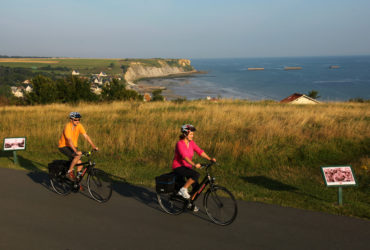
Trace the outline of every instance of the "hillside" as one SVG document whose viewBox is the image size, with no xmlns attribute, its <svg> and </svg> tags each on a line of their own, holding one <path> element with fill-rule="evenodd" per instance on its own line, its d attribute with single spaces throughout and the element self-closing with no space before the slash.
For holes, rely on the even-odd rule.
<svg viewBox="0 0 370 250">
<path fill-rule="evenodd" d="M 23 69 L 27 70 L 28 75 L 40 73 L 40 74 L 51 75 L 55 77 L 69 75 L 75 70 L 79 72 L 81 76 L 87 77 L 104 71 L 109 76 L 117 76 L 124 77 L 128 82 L 132 82 L 141 78 L 156 77 L 168 76 L 169 75 L 196 72 L 192 66 L 190 60 L 182 59 L 108 59 L 94 59 L 72 58 L 0 58 L 0 67 Z"/>
</svg>

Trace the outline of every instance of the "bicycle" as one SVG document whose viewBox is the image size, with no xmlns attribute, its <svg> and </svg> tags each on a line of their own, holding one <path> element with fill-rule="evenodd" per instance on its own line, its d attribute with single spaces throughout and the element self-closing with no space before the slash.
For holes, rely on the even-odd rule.
<svg viewBox="0 0 370 250">
<path fill-rule="evenodd" d="M 66 174 L 69 168 L 71 161 L 57 160 L 49 164 L 49 174 L 50 182 L 51 186 L 56 193 L 60 195 L 67 195 L 72 192 L 78 192 L 81 186 L 81 182 L 86 173 L 88 174 L 87 179 L 87 185 L 89 193 L 93 199 L 101 203 L 105 202 L 109 200 L 112 194 L 112 182 L 108 174 L 103 171 L 99 169 L 95 168 L 95 163 L 92 159 L 93 152 L 84 152 L 81 154 L 89 159 L 85 162 L 74 165 L 77 166 L 83 166 L 82 170 L 78 173 L 73 181 L 66 177 Z"/>
<path fill-rule="evenodd" d="M 175 186 L 173 191 L 168 193 L 163 193 L 157 190 L 157 199 L 160 206 L 166 213 L 176 215 L 181 214 L 187 207 L 193 209 L 195 205 L 194 204 L 197 199 L 206 187 L 208 184 L 210 186 L 204 196 L 203 203 L 207 216 L 216 224 L 225 226 L 231 224 L 235 219 L 237 215 L 237 204 L 233 194 L 224 187 L 215 184 L 215 177 L 212 176 L 210 171 L 211 167 L 214 163 L 212 163 L 201 166 L 206 169 L 206 175 L 199 185 L 198 189 L 191 193 L 190 199 L 185 199 L 181 196 L 177 194 L 179 190 L 185 183 L 184 179 L 175 174 Z"/>
</svg>

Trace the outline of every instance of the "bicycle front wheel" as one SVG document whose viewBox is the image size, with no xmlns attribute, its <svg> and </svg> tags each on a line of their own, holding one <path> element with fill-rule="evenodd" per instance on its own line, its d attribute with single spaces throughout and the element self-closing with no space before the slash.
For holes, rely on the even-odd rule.
<svg viewBox="0 0 370 250">
<path fill-rule="evenodd" d="M 72 187 L 70 183 L 68 182 L 67 181 L 65 177 L 61 175 L 57 175 L 49 174 L 50 182 L 52 188 L 57 194 L 64 195 L 71 193 L 72 189 Z"/>
<path fill-rule="evenodd" d="M 88 189 L 88 190 L 90 194 L 93 199 L 99 202 L 105 202 L 109 200 L 112 194 L 112 181 L 108 174 L 107 175 L 104 171 L 97 169 L 93 169 L 89 172 L 87 181 Z"/>
<path fill-rule="evenodd" d="M 172 193 L 157 193 L 157 199 L 159 204 L 164 211 L 169 214 L 177 215 L 183 212 L 185 209 L 187 201 L 180 197 Z"/>
<path fill-rule="evenodd" d="M 232 223 L 235 219 L 237 215 L 237 204 L 234 197 L 230 191 L 223 187 L 219 186 L 215 186 L 209 189 L 205 195 L 204 200 L 204 206 L 207 214 L 210 219 L 217 224 L 222 225 L 228 225 Z"/>
</svg>

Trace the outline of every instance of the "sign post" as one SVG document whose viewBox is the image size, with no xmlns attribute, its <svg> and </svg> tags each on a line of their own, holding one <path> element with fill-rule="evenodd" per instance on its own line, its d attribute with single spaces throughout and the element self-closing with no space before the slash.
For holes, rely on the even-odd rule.
<svg viewBox="0 0 370 250">
<path fill-rule="evenodd" d="M 23 150 L 27 149 L 26 148 L 26 137 L 19 137 L 15 138 L 4 138 L 3 150 L 6 151 L 13 151 L 13 158 L 14 164 L 19 164 L 17 155 L 16 151 Z"/>
<path fill-rule="evenodd" d="M 353 186 L 357 185 L 354 173 L 351 166 L 324 166 L 326 167 L 321 167 L 322 172 L 325 183 L 327 187 L 338 187 L 338 205 L 342 206 L 343 204 L 343 200 L 342 196 L 343 190 L 341 189 L 345 186 Z"/>
<path fill-rule="evenodd" d="M 342 186 L 338 187 L 338 205 L 342 206 L 341 205 L 343 204 L 342 199 L 342 187 L 340 187 Z"/>
<path fill-rule="evenodd" d="M 13 156 L 14 164 L 18 164 L 18 160 L 16 152 L 17 151 L 13 151 Z"/>
</svg>

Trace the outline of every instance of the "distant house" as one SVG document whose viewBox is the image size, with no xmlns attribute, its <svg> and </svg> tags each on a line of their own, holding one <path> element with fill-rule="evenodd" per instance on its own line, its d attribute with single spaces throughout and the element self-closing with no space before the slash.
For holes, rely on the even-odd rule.
<svg viewBox="0 0 370 250">
<path fill-rule="evenodd" d="M 102 77 L 106 77 L 108 75 L 104 72 L 99 72 L 101 73 L 97 76 Z"/>
<path fill-rule="evenodd" d="M 15 87 L 11 87 L 11 91 L 14 96 L 20 98 L 24 96 L 24 92 L 25 88 L 23 87 L 17 87 L 13 86 Z"/>
<path fill-rule="evenodd" d="M 33 88 L 29 85 L 28 84 L 25 88 L 25 92 L 29 93 L 33 91 Z"/>
<path fill-rule="evenodd" d="M 91 88 L 90 89 L 94 94 L 99 95 L 101 94 L 102 90 L 102 88 L 101 88 L 97 85 L 96 84 L 92 84 Z"/>
<path fill-rule="evenodd" d="M 219 99 L 214 97 L 208 96 L 207 95 L 206 100 L 214 102 L 217 102 L 218 100 Z"/>
<path fill-rule="evenodd" d="M 72 75 L 80 75 L 79 71 L 75 70 L 73 70 L 72 73 Z"/>
<path fill-rule="evenodd" d="M 99 77 L 98 78 L 94 78 L 93 84 L 94 83 L 99 85 L 103 85 L 102 79 Z"/>
<path fill-rule="evenodd" d="M 298 104 L 316 104 L 320 103 L 320 102 L 303 94 L 295 93 L 290 96 L 280 101 L 280 103 Z"/>
</svg>

